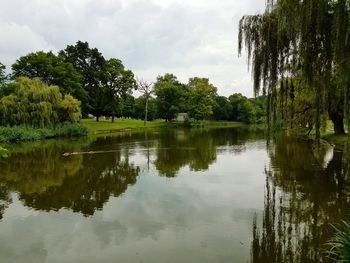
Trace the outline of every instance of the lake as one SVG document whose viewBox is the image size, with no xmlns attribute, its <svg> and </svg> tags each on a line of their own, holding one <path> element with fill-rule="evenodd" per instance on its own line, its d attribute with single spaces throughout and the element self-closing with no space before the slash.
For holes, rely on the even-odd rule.
<svg viewBox="0 0 350 263">
<path fill-rule="evenodd" d="M 241 127 L 210 129 L 164 129 L 125 133 L 111 136 L 98 136 L 75 140 L 52 140 L 7 146 L 12 153 L 10 158 L 0 160 L 0 261 L 13 263 L 68 262 L 126 262 L 130 263 L 191 262 L 328 262 L 324 252 L 325 244 L 333 234 L 332 224 L 338 223 L 350 213 L 350 202 L 347 154 L 341 150 L 330 147 L 312 148 L 310 142 L 283 135 L 268 139 L 263 131 Z"/>
</svg>

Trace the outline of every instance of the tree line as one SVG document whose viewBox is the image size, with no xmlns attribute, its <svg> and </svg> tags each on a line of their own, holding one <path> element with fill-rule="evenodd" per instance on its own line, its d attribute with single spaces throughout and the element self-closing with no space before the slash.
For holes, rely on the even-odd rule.
<svg viewBox="0 0 350 263">
<path fill-rule="evenodd" d="M 114 58 L 106 59 L 97 48 L 91 48 L 87 42 L 78 41 L 75 45 L 69 45 L 63 50 L 59 51 L 57 55 L 52 52 L 45 52 L 41 51 L 28 54 L 17 59 L 11 68 L 12 72 L 6 77 L 4 64 L 0 64 L 0 112 L 2 116 L 2 125 L 12 125 L 26 123 L 44 127 L 49 120 L 75 121 L 81 117 L 87 117 L 92 114 L 98 122 L 101 116 L 107 116 L 114 122 L 115 117 L 121 117 L 150 120 L 158 119 L 173 120 L 178 113 L 187 113 L 189 117 L 198 120 L 210 119 L 215 120 L 229 120 L 250 123 L 262 122 L 264 118 L 264 109 L 266 98 L 249 99 L 237 93 L 227 97 L 217 95 L 217 88 L 206 78 L 193 77 L 189 79 L 188 83 L 181 83 L 175 75 L 169 73 L 157 77 L 156 81 L 152 83 L 136 78 L 133 72 L 125 67 L 121 60 Z M 36 98 L 27 103 L 27 108 L 20 109 L 20 100 L 24 98 Z M 27 115 L 34 111 L 37 106 L 36 117 L 30 118 Z M 66 108 L 65 112 L 56 105 L 64 103 Z M 44 98 L 43 94 L 50 89 L 52 94 L 47 94 L 48 98 Z M 135 89 L 142 95 L 138 97 L 133 96 Z M 20 116 L 18 120 L 11 120 L 12 116 Z M 26 94 L 31 89 L 31 96 Z M 52 98 L 59 98 L 53 102 Z"/>
</svg>

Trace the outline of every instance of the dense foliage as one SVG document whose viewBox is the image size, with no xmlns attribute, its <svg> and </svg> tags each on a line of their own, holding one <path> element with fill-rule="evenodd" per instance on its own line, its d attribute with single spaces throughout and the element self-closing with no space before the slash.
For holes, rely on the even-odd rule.
<svg viewBox="0 0 350 263">
<path fill-rule="evenodd" d="M 267 118 L 270 123 L 280 120 L 294 124 L 295 110 L 293 106 L 295 102 L 295 86 L 299 84 L 299 93 L 303 99 L 307 98 L 312 104 L 312 110 L 307 106 L 300 111 L 308 111 L 308 118 L 312 115 L 312 121 L 308 121 L 308 125 L 315 128 L 317 137 L 320 138 L 320 132 L 322 117 L 326 112 L 334 124 L 334 131 L 339 134 L 344 133 L 344 118 L 349 118 L 350 78 L 350 2 L 346 0 L 320 0 L 316 1 L 310 0 L 282 0 L 276 1 L 268 0 L 266 10 L 263 14 L 245 16 L 241 19 L 239 29 L 239 53 L 245 44 L 248 58 L 252 66 L 255 94 L 261 93 L 268 95 L 267 112 Z"/>
<path fill-rule="evenodd" d="M 138 79 L 137 82 L 132 71 L 125 68 L 121 60 L 114 58 L 106 59 L 98 49 L 90 47 L 87 42 L 78 41 L 75 45 L 69 45 L 57 55 L 52 52 L 45 52 L 41 51 L 28 54 L 19 58 L 12 66 L 12 72 L 9 79 L 5 73 L 5 67 L 0 63 L 0 125 L 6 126 L 25 125 L 43 128 L 56 126 L 61 123 L 79 121 L 81 117 L 94 116 L 97 122 L 101 116 L 109 117 L 113 123 L 116 116 L 137 119 L 143 119 L 146 126 L 147 120 L 164 119 L 168 121 L 176 119 L 179 113 L 185 113 L 191 121 L 212 120 L 233 120 L 248 123 L 262 122 L 264 118 L 261 114 L 265 105 L 257 103 L 258 99 L 249 99 L 241 95 L 234 94 L 229 98 L 217 95 L 217 88 L 206 78 L 193 77 L 189 79 L 187 83 L 181 83 L 174 74 L 168 73 L 158 77 L 154 83 Z M 141 96 L 135 97 L 131 94 L 136 89 Z M 241 99 L 236 100 L 235 95 Z"/>
<path fill-rule="evenodd" d="M 67 123 L 65 124 L 61 124 L 51 128 L 35 128 L 28 126 L 26 126 L 0 127 L 0 142 L 3 143 L 8 142 L 31 141 L 41 140 L 50 138 L 63 137 L 77 137 L 89 135 L 88 134 L 89 131 L 87 127 L 79 123 Z"/>
<path fill-rule="evenodd" d="M 87 93 L 83 88 L 81 82 L 82 77 L 72 64 L 65 62 L 62 58 L 57 56 L 51 52 L 46 53 L 41 51 L 35 53 L 31 53 L 18 59 L 12 66 L 12 78 L 15 79 L 22 76 L 25 76 L 32 79 L 35 78 L 39 78 L 48 85 L 54 85 L 59 87 L 62 94 L 70 94 L 82 102 L 86 102 L 87 98 Z"/>
<path fill-rule="evenodd" d="M 76 122 L 81 118 L 80 107 L 80 103 L 70 95 L 65 95 L 63 99 L 58 86 L 49 86 L 37 79 L 30 79 L 26 77 L 20 77 L 15 82 L 11 83 L 5 88 L 2 89 L 2 93 L 0 97 L 0 124 L 5 126 L 24 125 L 41 128 L 48 127 L 52 127 L 60 123 L 67 122 Z"/>
</svg>

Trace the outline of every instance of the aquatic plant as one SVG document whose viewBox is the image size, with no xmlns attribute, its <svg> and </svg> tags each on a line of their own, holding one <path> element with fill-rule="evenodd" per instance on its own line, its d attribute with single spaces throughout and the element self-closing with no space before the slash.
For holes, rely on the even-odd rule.
<svg viewBox="0 0 350 263">
<path fill-rule="evenodd" d="M 329 257 L 335 260 L 335 262 L 342 263 L 349 263 L 350 261 L 350 223 L 346 222 L 343 222 L 343 226 L 340 228 L 334 227 L 336 231 L 336 232 L 333 238 L 328 244 L 330 247 L 328 251 Z"/>
</svg>

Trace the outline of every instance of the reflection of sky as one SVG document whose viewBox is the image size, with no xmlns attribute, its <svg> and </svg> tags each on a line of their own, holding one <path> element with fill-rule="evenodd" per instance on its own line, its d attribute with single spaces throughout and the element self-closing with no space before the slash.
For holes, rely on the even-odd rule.
<svg viewBox="0 0 350 263">
<path fill-rule="evenodd" d="M 0 248 L 1 262 L 31 263 L 52 262 L 203 262 L 247 262 L 249 256 L 254 212 L 260 212 L 263 208 L 263 203 L 265 178 L 263 171 L 268 159 L 263 143 L 250 143 L 244 147 L 246 151 L 235 151 L 234 146 L 228 146 L 218 151 L 216 162 L 209 166 L 209 170 L 199 172 L 191 171 L 188 166 L 181 168 L 176 178 L 159 177 L 153 164 L 148 171 L 145 152 L 136 152 L 130 156 L 130 162 L 141 166 L 141 172 L 136 185 L 130 186 L 124 194 L 117 198 L 111 198 L 101 211 L 97 211 L 92 217 L 86 218 L 80 214 L 62 209 L 58 212 L 42 212 L 34 211 L 22 206 L 15 194 L 13 196 L 14 201 L 6 211 L 3 220 L 0 224 Z M 151 164 L 156 155 L 151 153 Z"/>
</svg>

